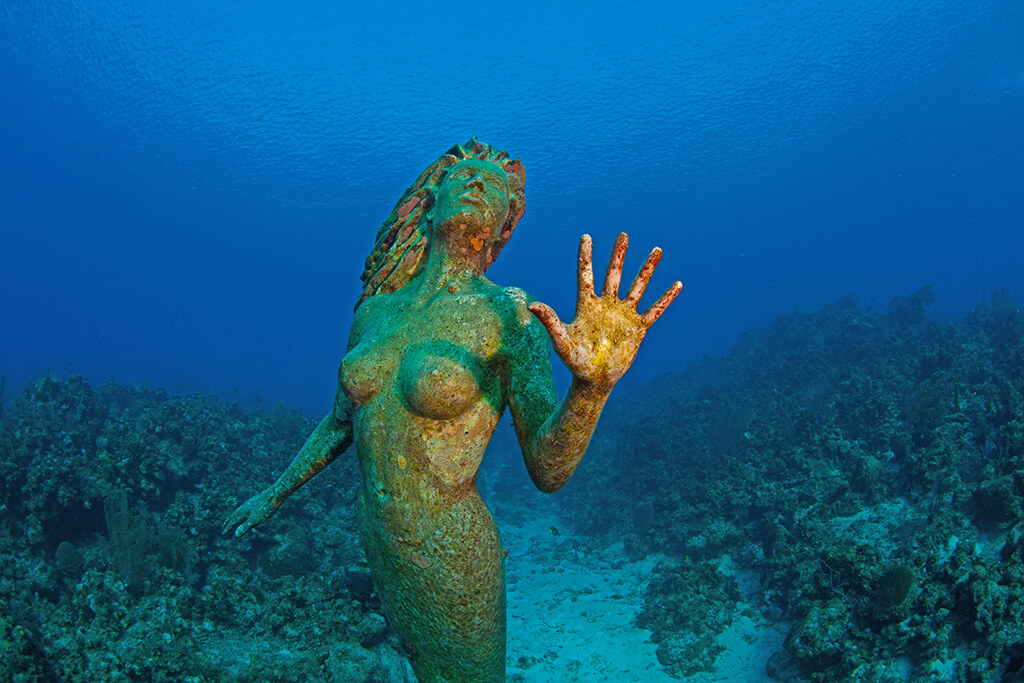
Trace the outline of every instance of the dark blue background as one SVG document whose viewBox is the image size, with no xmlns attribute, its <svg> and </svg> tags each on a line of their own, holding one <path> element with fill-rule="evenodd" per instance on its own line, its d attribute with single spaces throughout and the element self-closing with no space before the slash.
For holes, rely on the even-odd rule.
<svg viewBox="0 0 1024 683">
<path fill-rule="evenodd" d="M 635 379 L 726 348 L 737 334 L 794 308 L 812 309 L 849 292 L 876 308 L 927 283 L 936 286 L 938 314 L 954 315 L 1002 284 L 1021 293 L 1024 240 L 1024 11 L 1016 1 L 895 3 L 890 0 L 678 2 L 447 4 L 373 2 L 354 10 L 335 3 L 65 3 L 22 0 L 0 8 L 0 369 L 11 387 L 47 370 L 246 397 L 259 388 L 265 401 L 284 400 L 314 414 L 328 408 L 365 256 L 381 221 L 406 185 L 439 153 L 474 134 L 521 157 L 527 167 L 527 214 L 489 277 L 525 288 L 569 317 L 574 297 L 575 246 L 580 232 L 591 232 L 601 261 L 618 231 L 627 230 L 634 245 L 626 268 L 636 269 L 646 248 L 659 243 L 667 252 L 654 287 L 682 278 L 685 293 L 656 326 L 639 358 Z"/>
</svg>

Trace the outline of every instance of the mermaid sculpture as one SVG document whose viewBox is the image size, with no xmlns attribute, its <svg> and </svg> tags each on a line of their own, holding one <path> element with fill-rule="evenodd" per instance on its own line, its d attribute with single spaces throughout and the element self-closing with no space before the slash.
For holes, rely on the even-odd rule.
<svg viewBox="0 0 1024 683">
<path fill-rule="evenodd" d="M 494 521 L 476 489 L 475 478 L 489 440 L 506 406 L 510 409 L 529 474 L 540 490 L 553 493 L 565 484 L 581 460 L 612 387 L 629 367 L 646 332 L 682 289 L 677 281 L 642 315 L 635 310 L 662 253 L 654 248 L 622 300 L 618 296 L 627 235 L 617 237 L 600 296 L 594 291 L 590 237 L 584 234 L 579 245 L 577 306 L 574 321 L 564 325 L 552 309 L 517 289 L 495 285 L 483 275 L 510 237 L 525 208 L 523 164 L 474 139 L 443 154 L 406 190 L 381 228 L 361 278 L 364 284 L 340 369 L 336 401 L 279 480 L 241 505 L 228 519 L 224 531 L 239 536 L 270 517 L 291 493 L 355 443 L 363 478 L 357 513 L 361 538 L 383 607 L 421 683 L 496 683 L 505 681 L 506 622 L 503 550 Z M 551 371 L 549 340 L 574 377 L 565 398 L 559 404 Z"/>
</svg>

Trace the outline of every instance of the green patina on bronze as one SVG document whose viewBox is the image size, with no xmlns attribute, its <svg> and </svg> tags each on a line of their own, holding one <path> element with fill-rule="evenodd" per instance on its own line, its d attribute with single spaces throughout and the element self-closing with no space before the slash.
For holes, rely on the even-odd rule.
<svg viewBox="0 0 1024 683">
<path fill-rule="evenodd" d="M 540 490 L 554 492 L 565 484 L 581 460 L 612 387 L 629 367 L 647 330 L 681 290 L 678 281 L 642 315 L 635 310 L 661 255 L 653 250 L 623 300 L 618 295 L 627 237 L 618 235 L 600 296 L 594 292 L 590 236 L 581 238 L 578 265 L 578 296 L 575 320 L 565 325 L 547 305 L 533 301 L 521 290 L 497 286 L 483 275 L 512 233 L 525 207 L 525 173 L 519 161 L 474 139 L 443 154 L 407 189 L 381 227 L 361 278 L 364 284 L 341 367 L 335 404 L 279 479 L 229 515 L 224 531 L 240 535 L 269 518 L 288 496 L 355 442 L 363 480 L 358 513 L 361 537 L 381 601 L 421 682 L 486 683 L 505 681 L 505 555 L 492 517 L 476 490 L 475 480 L 486 446 L 506 406 L 510 409 L 529 474 Z M 559 404 L 550 367 L 550 343 L 574 376 L 569 391 Z"/>
</svg>

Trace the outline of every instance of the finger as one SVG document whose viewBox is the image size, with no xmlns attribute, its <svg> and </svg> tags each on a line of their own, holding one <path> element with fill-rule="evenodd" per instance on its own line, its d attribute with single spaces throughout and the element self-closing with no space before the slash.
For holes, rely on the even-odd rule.
<svg viewBox="0 0 1024 683">
<path fill-rule="evenodd" d="M 636 305 L 642 297 L 649 283 L 653 273 L 662 256 L 662 251 L 659 247 L 655 247 L 650 253 L 634 280 L 625 300 L 632 305 Z"/>
<path fill-rule="evenodd" d="M 595 295 L 594 290 L 593 268 L 592 263 L 592 239 L 590 235 L 585 234 L 581 236 L 578 253 L 578 270 L 577 268 L 578 283 L 577 315 L 579 315 L 583 304 L 591 297 Z"/>
<path fill-rule="evenodd" d="M 560 355 L 571 347 L 566 327 L 558 317 L 554 310 L 545 304 L 537 302 L 529 304 L 528 309 L 537 317 L 547 330 L 551 339 L 556 352 Z"/>
<path fill-rule="evenodd" d="M 609 296 L 617 298 L 625 252 L 628 245 L 628 236 L 623 232 L 618 235 L 614 244 L 611 257 L 607 268 L 602 295 L 604 298 Z"/>
<path fill-rule="evenodd" d="M 224 536 L 231 536 L 238 526 L 240 522 L 238 519 L 236 514 L 232 513 L 225 521 L 222 533 Z"/>
<path fill-rule="evenodd" d="M 224 526 L 223 535 L 226 536 L 239 536 L 239 526 L 242 522 L 232 518 L 227 520 L 227 522 Z"/>
<path fill-rule="evenodd" d="M 640 318 L 646 327 L 650 327 L 680 293 L 682 289 L 682 282 L 676 281 Z"/>
</svg>

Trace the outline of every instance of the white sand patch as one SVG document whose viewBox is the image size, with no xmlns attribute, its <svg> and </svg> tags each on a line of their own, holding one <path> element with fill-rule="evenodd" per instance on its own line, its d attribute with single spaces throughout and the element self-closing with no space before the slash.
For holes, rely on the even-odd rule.
<svg viewBox="0 0 1024 683">
<path fill-rule="evenodd" d="M 677 680 L 667 675 L 658 661 L 650 632 L 636 626 L 636 617 L 642 608 L 648 579 L 658 563 L 669 561 L 663 556 L 650 556 L 637 561 L 628 560 L 620 542 L 597 554 L 581 551 L 555 517 L 535 519 L 523 527 L 503 525 L 500 532 L 509 556 L 506 564 L 508 599 L 508 680 L 529 683 L 626 683 L 633 682 L 672 683 Z M 731 626 L 718 639 L 726 649 L 716 661 L 716 671 L 685 679 L 697 683 L 716 681 L 763 682 L 771 681 L 764 673 L 768 657 L 779 648 L 783 636 L 741 603 Z M 552 526 L 564 531 L 559 536 L 550 532 Z M 750 582 L 738 578 L 744 588 L 750 588 Z"/>
</svg>

